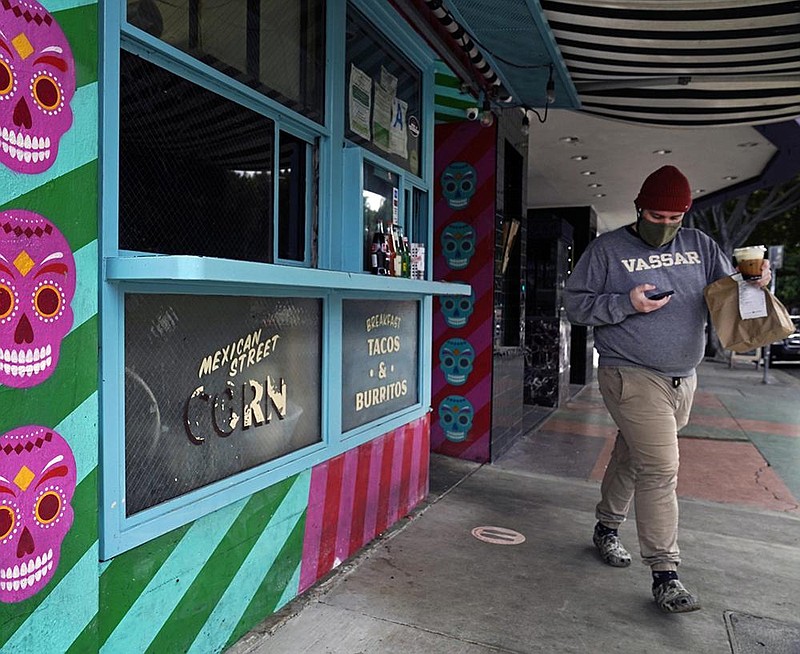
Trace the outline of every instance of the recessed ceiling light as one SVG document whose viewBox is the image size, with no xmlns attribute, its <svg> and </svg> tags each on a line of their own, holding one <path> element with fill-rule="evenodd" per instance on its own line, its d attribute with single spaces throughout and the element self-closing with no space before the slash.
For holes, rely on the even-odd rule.
<svg viewBox="0 0 800 654">
<path fill-rule="evenodd" d="M 661 149 L 653 151 L 654 154 L 663 155 L 671 154 L 672 152 L 671 150 L 667 149 Z"/>
<path fill-rule="evenodd" d="M 595 197 L 599 198 L 606 197 L 606 194 L 604 193 L 596 193 L 598 194 L 594 194 L 594 198 Z"/>
<path fill-rule="evenodd" d="M 593 183 L 588 185 L 589 188 L 597 188 L 602 187 L 602 184 L 600 183 Z"/>
<path fill-rule="evenodd" d="M 595 175 L 596 173 L 596 171 L 586 170 L 585 171 L 581 171 L 580 175 L 587 176 Z"/>
<path fill-rule="evenodd" d="M 730 175 L 726 176 L 723 179 L 727 181 L 730 181 L 738 179 L 738 176 Z"/>
<path fill-rule="evenodd" d="M 574 155 L 576 156 L 572 156 L 571 159 L 577 161 L 582 161 L 588 159 L 588 156 L 584 155 Z"/>
<path fill-rule="evenodd" d="M 564 136 L 559 138 L 559 141 L 570 143 L 574 143 L 579 141 L 579 138 L 574 136 Z"/>
<path fill-rule="evenodd" d="M 758 142 L 749 141 L 749 142 L 738 143 L 738 147 L 746 148 L 755 147 L 759 145 L 759 143 Z"/>
<path fill-rule="evenodd" d="M 705 191 L 705 189 L 699 188 L 700 189 L 695 189 L 692 191 L 694 194 L 698 194 L 706 192 Z"/>
</svg>

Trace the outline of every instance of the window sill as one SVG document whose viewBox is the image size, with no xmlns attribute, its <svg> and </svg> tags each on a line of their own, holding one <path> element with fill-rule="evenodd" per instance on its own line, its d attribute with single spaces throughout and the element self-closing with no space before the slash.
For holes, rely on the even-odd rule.
<svg viewBox="0 0 800 654">
<path fill-rule="evenodd" d="M 299 288 L 328 289 L 343 291 L 387 292 L 420 296 L 431 295 L 470 295 L 470 286 L 465 284 L 378 276 L 368 274 L 303 268 L 288 266 L 184 255 L 119 257 L 105 259 L 105 277 L 108 282 L 148 284 L 154 287 L 184 284 L 212 284 L 231 288 L 276 286 Z"/>
</svg>

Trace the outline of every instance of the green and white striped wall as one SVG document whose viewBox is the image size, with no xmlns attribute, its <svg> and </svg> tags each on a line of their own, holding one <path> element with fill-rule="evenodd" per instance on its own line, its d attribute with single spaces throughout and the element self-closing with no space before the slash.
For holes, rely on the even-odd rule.
<svg viewBox="0 0 800 654">
<path fill-rule="evenodd" d="M 144 652 L 189 652 L 195 654 L 219 652 L 231 645 L 265 617 L 280 608 L 297 594 L 310 475 L 309 470 L 115 558 L 103 568 L 100 580 L 100 612 L 74 642 L 70 652 L 98 651 L 125 654 Z"/>
<path fill-rule="evenodd" d="M 444 62 L 437 60 L 435 70 L 435 117 L 436 123 L 443 123 L 466 120 L 466 108 L 477 106 L 477 100 L 472 96 L 461 91 L 461 82 Z"/>
</svg>

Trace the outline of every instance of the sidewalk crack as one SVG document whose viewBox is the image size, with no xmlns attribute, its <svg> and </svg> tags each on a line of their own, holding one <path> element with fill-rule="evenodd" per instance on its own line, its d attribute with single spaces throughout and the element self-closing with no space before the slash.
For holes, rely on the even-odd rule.
<svg viewBox="0 0 800 654">
<path fill-rule="evenodd" d="M 793 496 L 790 501 L 780 493 L 771 489 L 764 479 L 767 469 L 771 467 L 769 464 L 758 468 L 755 473 L 755 481 L 756 485 L 768 493 L 776 500 L 788 505 L 788 508 L 783 509 L 784 512 L 790 512 L 800 510 L 800 503 L 799 505 Z"/>
</svg>

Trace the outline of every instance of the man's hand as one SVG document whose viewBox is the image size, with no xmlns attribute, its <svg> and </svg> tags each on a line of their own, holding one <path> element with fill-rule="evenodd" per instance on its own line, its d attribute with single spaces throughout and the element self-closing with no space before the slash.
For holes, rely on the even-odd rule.
<svg viewBox="0 0 800 654">
<path fill-rule="evenodd" d="M 657 288 L 650 284 L 643 284 L 632 288 L 629 294 L 633 306 L 638 312 L 647 313 L 654 311 L 661 308 L 671 300 L 671 295 L 659 300 L 652 300 L 646 297 L 646 293 Z"/>
</svg>

